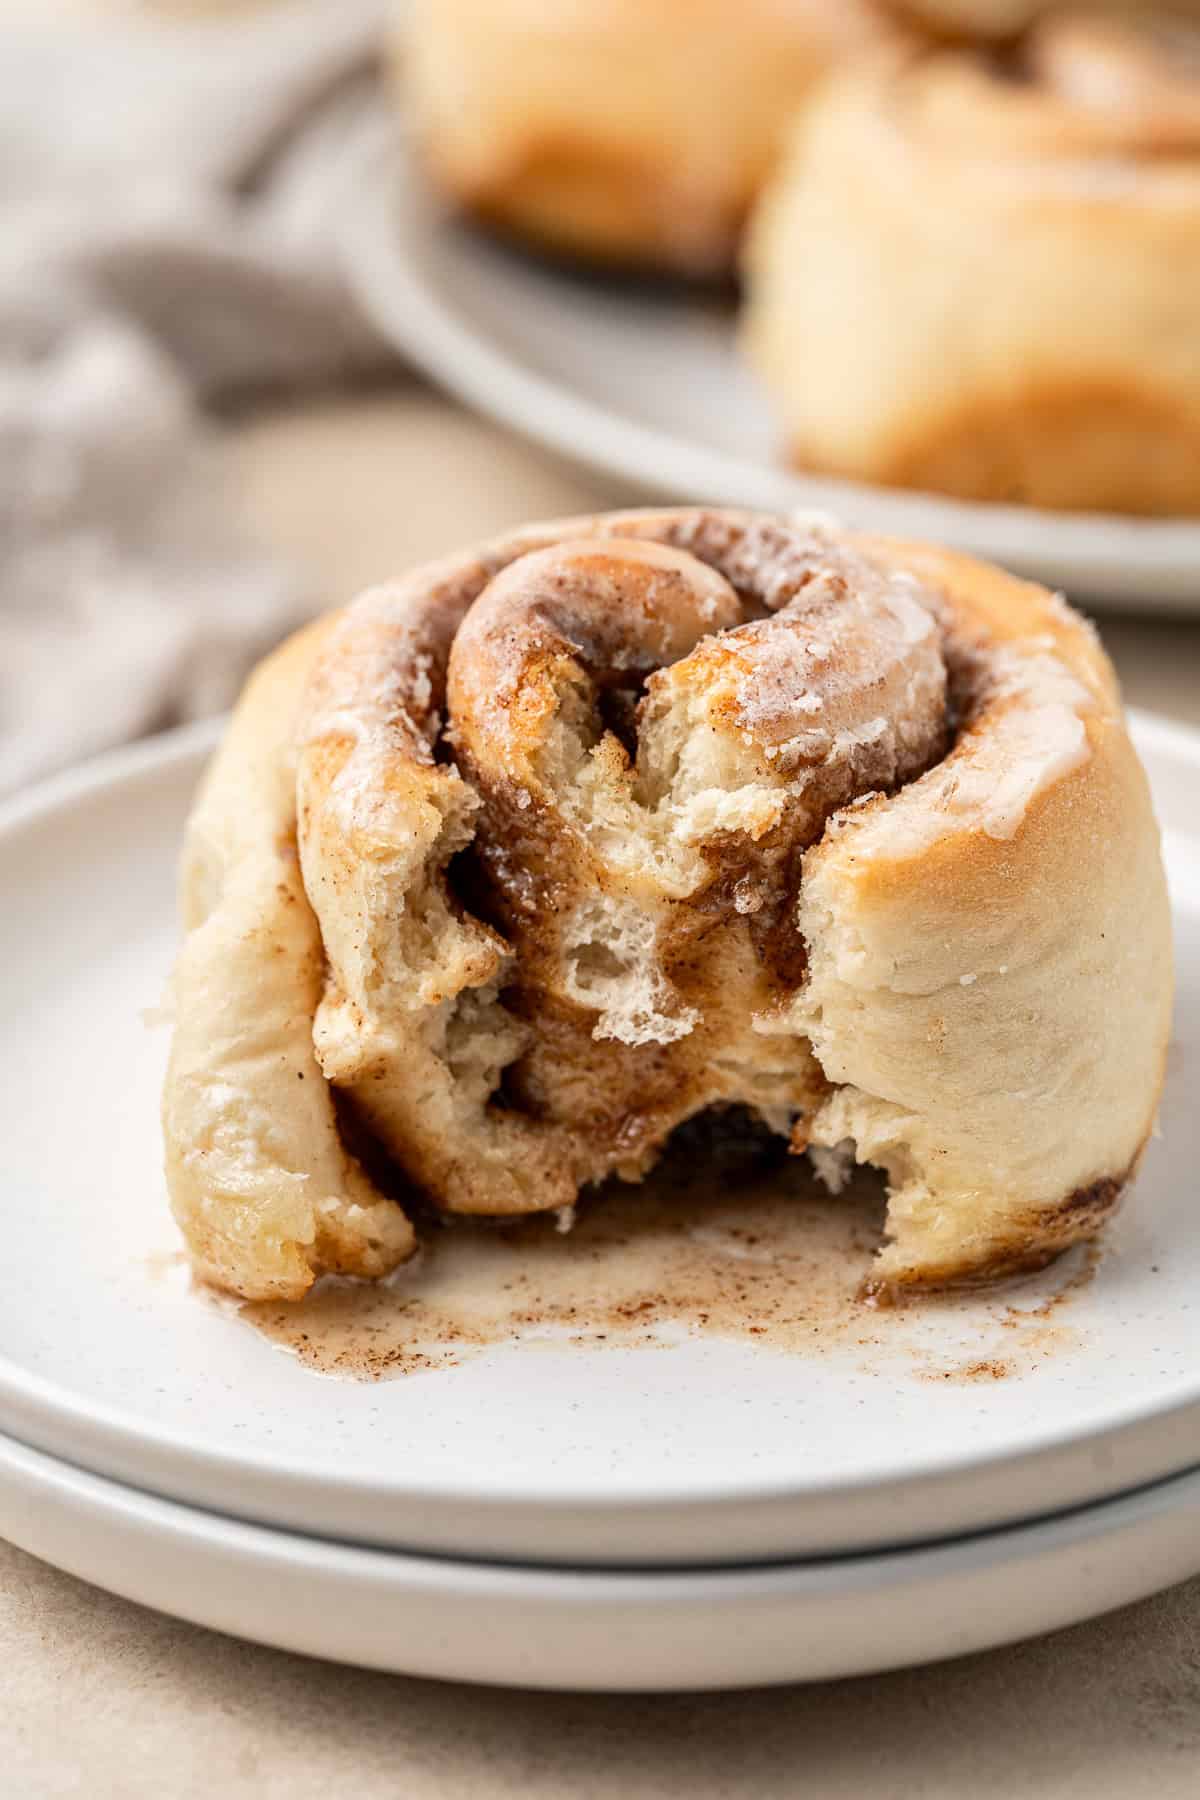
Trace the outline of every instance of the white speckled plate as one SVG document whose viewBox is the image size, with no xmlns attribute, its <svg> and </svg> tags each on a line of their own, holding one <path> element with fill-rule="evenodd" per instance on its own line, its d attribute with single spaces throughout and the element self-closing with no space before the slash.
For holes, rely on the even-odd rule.
<svg viewBox="0 0 1200 1800">
<path fill-rule="evenodd" d="M 249 1524 L 158 1498 L 93 1475 L 0 1436 L 0 1533 L 45 1561 L 172 1615 L 281 1648 L 409 1674 L 528 1687 L 633 1691 L 738 1687 L 860 1674 L 965 1654 L 1089 1618 L 1170 1585 L 1200 1569 L 1200 1472 L 1176 1477 L 1118 1499 L 1014 1528 L 901 1551 L 756 1567 L 657 1571 L 546 1568 L 433 1557 L 336 1542 Z"/>
<path fill-rule="evenodd" d="M 867 528 L 953 545 L 1046 581 L 1091 604 L 1157 611 L 1200 612 L 1200 520 L 1151 520 L 960 502 L 944 497 L 797 475 L 780 463 L 769 404 L 736 350 L 734 307 L 680 289 L 589 277 L 514 253 L 448 218 L 427 190 L 397 132 L 364 147 L 345 224 L 346 265 L 362 299 L 384 335 L 451 393 L 570 459 L 613 478 L 623 493 L 779 510 L 815 507 Z"/>
<path fill-rule="evenodd" d="M 251 1520 L 411 1550 L 552 1563 L 690 1564 L 817 1555 L 941 1538 L 1096 1500 L 1200 1463 L 1200 1231 L 1196 1230 L 1200 1046 L 1200 736 L 1145 718 L 1137 726 L 1165 829 L 1178 935 L 1181 998 L 1162 1133 L 1092 1279 L 1067 1292 L 1047 1320 L 1038 1308 L 1070 1283 L 1070 1262 L 1007 1292 L 906 1309 L 859 1339 L 851 1332 L 802 1352 L 683 1332 L 673 1347 L 505 1343 L 448 1369 L 370 1384 L 318 1375 L 161 1270 L 176 1245 L 161 1178 L 156 1100 L 166 1042 L 141 1016 L 159 1001 L 174 942 L 173 865 L 185 808 L 212 734 L 193 732 L 120 753 L 9 804 L 0 817 L 1 1162 L 6 1254 L 0 1265 L 0 1430 L 101 1475 Z"/>
</svg>

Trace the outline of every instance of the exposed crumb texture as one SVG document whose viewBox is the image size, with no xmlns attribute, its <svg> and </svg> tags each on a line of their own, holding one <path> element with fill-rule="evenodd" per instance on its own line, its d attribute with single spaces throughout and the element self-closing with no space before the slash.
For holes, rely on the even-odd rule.
<svg viewBox="0 0 1200 1800">
<path fill-rule="evenodd" d="M 494 1217 L 553 1214 L 528 1240 L 570 1260 L 594 1228 L 575 1202 L 609 1178 L 642 1182 L 679 1126 L 712 1108 L 739 1107 L 813 1161 L 832 1195 L 860 1160 L 886 1171 L 891 1201 L 872 1280 L 885 1288 L 966 1281 L 1032 1266 L 1099 1229 L 1147 1135 L 1161 1078 L 1170 984 L 1164 891 L 1153 822 L 1103 652 L 1057 598 L 960 558 L 766 516 L 691 510 L 611 515 L 532 528 L 378 589 L 280 652 L 254 679 L 197 807 L 184 859 L 189 937 L 175 982 L 178 1024 L 164 1107 L 173 1202 L 202 1274 L 246 1298 L 299 1298 L 322 1271 L 376 1277 L 403 1261 L 415 1242 L 399 1203 Z"/>
</svg>

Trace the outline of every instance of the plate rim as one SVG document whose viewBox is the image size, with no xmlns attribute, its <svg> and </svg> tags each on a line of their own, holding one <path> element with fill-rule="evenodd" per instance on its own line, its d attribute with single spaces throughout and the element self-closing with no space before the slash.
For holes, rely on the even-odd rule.
<svg viewBox="0 0 1200 1800">
<path fill-rule="evenodd" d="M 1200 1509 L 1200 1468 L 1190 1469 L 1123 1495 L 1031 1521 L 908 1548 L 759 1565 L 680 1569 L 553 1567 L 421 1554 L 292 1532 L 150 1493 L 0 1435 L 0 1521 L 9 1540 L 34 1555 L 126 1598 L 198 1624 L 279 1648 L 413 1674 L 524 1687 L 661 1691 L 833 1678 L 942 1660 L 1016 1641 L 1102 1615 L 1185 1579 L 1200 1569 L 1194 1529 L 1179 1542 L 1182 1521 Z M 845 1635 L 846 1610 L 866 1597 L 909 1620 L 909 1648 L 884 1650 L 859 1620 L 850 1635 L 872 1637 L 869 1652 L 830 1654 L 819 1634 L 805 1628 L 804 1607 L 832 1607 Z M 1011 1609 L 1005 1624 L 984 1623 L 978 1585 L 973 1606 L 947 1614 L 945 1583 L 979 1583 L 1000 1575 Z M 399 1605 L 400 1628 L 419 1644 L 417 1654 L 364 1649 L 363 1610 L 380 1645 L 391 1607 Z M 672 1638 L 677 1645 L 686 1625 L 692 1663 L 683 1677 L 665 1674 Z M 336 1588 L 338 1643 L 328 1641 L 330 1607 L 312 1604 L 313 1589 L 328 1602 Z M 1073 1559 L 1075 1580 L 1051 1581 L 1046 1559 Z M 504 1638 L 517 1639 L 527 1663 L 515 1668 L 504 1661 Z M 1041 1580 L 1013 1582 L 1010 1570 L 1037 1561 Z M 939 1588 L 936 1606 L 910 1603 L 933 1583 Z M 474 1611 L 485 1607 L 494 1630 L 480 1634 Z M 630 1638 L 635 1632 L 638 1667 L 631 1679 Z M 1022 1595 L 1023 1618 L 1012 1618 L 1013 1595 Z M 707 1627 L 696 1650 L 695 1624 L 701 1616 Z M 440 1630 L 420 1630 L 431 1609 Z M 754 1666 L 746 1665 L 747 1634 L 753 1637 Z M 596 1676 L 600 1660 L 614 1673 Z M 144 1553 L 129 1555 L 131 1537 Z"/>
<path fill-rule="evenodd" d="M 466 326 L 423 274 L 424 262 L 413 250 L 423 216 L 443 219 L 449 229 L 462 229 L 447 210 L 420 190 L 407 131 L 387 120 L 357 146 L 337 238 L 342 265 L 359 301 L 383 336 L 454 397 L 574 463 L 659 496 L 713 505 L 740 505 L 784 511 L 816 510 L 895 535 L 939 541 L 1068 588 L 1092 605 L 1113 608 L 1135 602 L 1143 615 L 1200 614 L 1200 517 L 1147 518 L 1103 512 L 1062 512 L 890 488 L 773 467 L 700 445 L 614 411 L 533 369 Z M 1071 564 L 1090 570 L 1084 579 L 1061 579 Z M 1030 550 L 1048 532 L 1053 540 Z"/>
<path fill-rule="evenodd" d="M 1185 1388 L 1179 1380 L 1150 1407 L 1132 1399 L 1114 1410 L 1099 1429 L 1033 1431 L 1019 1449 L 991 1455 L 968 1451 L 918 1460 L 884 1482 L 862 1478 L 826 1482 L 764 1481 L 697 1488 L 658 1482 L 651 1492 L 628 1487 L 609 1495 L 584 1486 L 539 1493 L 536 1486 L 509 1481 L 430 1483 L 400 1470 L 370 1481 L 333 1467 L 315 1477 L 312 1468 L 256 1446 L 235 1454 L 199 1444 L 184 1431 L 163 1425 L 149 1434 L 131 1413 L 115 1405 L 83 1402 L 59 1382 L 32 1371 L 0 1352 L 0 1427 L 30 1446 L 78 1463 L 86 1445 L 91 1471 L 127 1481 L 130 1468 L 162 1494 L 173 1492 L 172 1478 L 194 1483 L 185 1499 L 201 1504 L 222 1504 L 207 1497 L 236 1491 L 248 1482 L 262 1483 L 274 1496 L 272 1505 L 315 1494 L 382 1507 L 399 1504 L 453 1514 L 466 1508 L 487 1514 L 501 1526 L 512 1511 L 548 1522 L 584 1517 L 664 1519 L 683 1510 L 699 1518 L 735 1507 L 767 1509 L 882 1493 L 899 1496 L 930 1484 L 939 1490 L 962 1482 L 981 1483 L 1002 1473 L 1016 1480 L 1052 1457 L 1070 1458 L 1093 1446 L 1166 1431 L 1169 1436 L 1186 1417 L 1200 1423 L 1200 1377 Z M 13 835 L 64 812 L 99 790 L 114 791 L 152 775 L 169 776 L 191 761 L 197 775 L 224 727 L 222 718 L 194 724 L 106 753 L 58 774 L 0 805 L 0 850 Z M 1174 757 L 1200 770 L 1200 729 L 1131 708 L 1129 719 L 1138 749 Z M 1146 1475 L 1110 1487 L 1112 1495 L 1179 1470 L 1178 1458 Z M 856 1549 L 905 1539 L 855 1541 Z M 269 1516 L 251 1507 L 242 1516 Z"/>
</svg>

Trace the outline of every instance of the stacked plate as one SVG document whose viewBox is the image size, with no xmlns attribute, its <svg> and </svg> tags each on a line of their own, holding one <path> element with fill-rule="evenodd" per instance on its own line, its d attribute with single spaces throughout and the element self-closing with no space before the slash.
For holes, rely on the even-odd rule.
<svg viewBox="0 0 1200 1800">
<path fill-rule="evenodd" d="M 1177 917 L 1181 1001 L 1161 1135 L 1096 1267 L 1073 1260 L 1004 1292 L 915 1307 L 807 1353 L 689 1332 L 621 1344 L 503 1341 L 429 1372 L 373 1382 L 324 1375 L 190 1288 L 165 1206 L 156 1120 L 165 1034 L 152 1028 L 174 944 L 172 870 L 183 814 L 211 736 L 192 732 L 111 757 L 10 805 L 0 821 L 3 1088 L 0 1133 L 8 1248 L 0 1281 L 0 1532 L 34 1553 L 123 1594 L 206 1624 L 301 1651 L 422 1674 L 544 1686 L 646 1688 L 746 1684 L 871 1670 L 975 1649 L 1100 1612 L 1200 1569 L 1200 1235 L 1194 1227 L 1200 1124 L 1194 1093 L 1200 1060 L 1200 736 L 1144 719 L 1136 729 L 1163 822 Z"/>
</svg>

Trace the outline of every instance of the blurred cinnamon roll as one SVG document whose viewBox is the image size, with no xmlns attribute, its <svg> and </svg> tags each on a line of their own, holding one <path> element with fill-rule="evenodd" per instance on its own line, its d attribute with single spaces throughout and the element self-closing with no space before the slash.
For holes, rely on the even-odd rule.
<svg viewBox="0 0 1200 1800">
<path fill-rule="evenodd" d="M 404 11 L 401 60 L 406 96 L 427 166 L 440 189 L 464 210 L 537 248 L 586 261 L 705 277 L 730 270 L 742 224 L 774 158 L 783 128 L 813 84 L 839 57 L 897 35 L 871 0 L 749 0 L 580 0 L 557 6 L 530 0 L 410 0 Z"/>
<path fill-rule="evenodd" d="M 643 1175 L 678 1125 L 711 1105 L 744 1104 L 800 1151 L 812 1145 L 880 1165 L 891 1183 L 882 1282 L 962 1281 L 1035 1264 L 1100 1227 L 1136 1162 L 1157 1106 L 1170 1000 L 1169 928 L 1155 825 L 1106 659 L 1083 623 L 1047 592 L 956 556 L 753 515 L 678 510 L 570 520 L 512 535 L 383 587 L 284 646 L 252 679 L 190 821 L 184 863 L 185 924 L 164 1115 L 171 1200 L 200 1272 L 239 1294 L 299 1297 L 324 1268 L 375 1276 L 405 1257 L 414 1242 L 407 1221 L 348 1146 L 448 1211 L 500 1215 L 569 1207 L 588 1183 Z"/>
<path fill-rule="evenodd" d="M 811 109 L 762 207 L 749 245 L 746 341 L 778 407 L 790 455 L 802 466 L 888 484 L 1056 508 L 1175 514 L 1200 513 L 1200 28 L 1176 14 L 1136 20 L 1067 12 L 1039 24 L 1014 47 L 998 52 L 930 51 L 835 79 Z"/>
<path fill-rule="evenodd" d="M 905 24 L 945 37 L 996 41 L 1015 38 L 1042 17 L 1071 10 L 1069 0 L 890 0 L 891 8 Z M 1136 18 L 1147 10 L 1141 0 L 1092 0 L 1092 10 Z M 1179 13 L 1200 14 L 1200 4 L 1195 0 L 1173 0 Z"/>
</svg>

